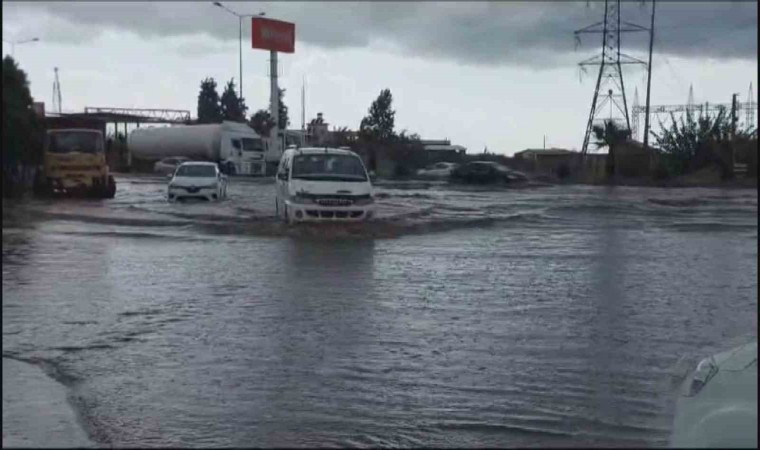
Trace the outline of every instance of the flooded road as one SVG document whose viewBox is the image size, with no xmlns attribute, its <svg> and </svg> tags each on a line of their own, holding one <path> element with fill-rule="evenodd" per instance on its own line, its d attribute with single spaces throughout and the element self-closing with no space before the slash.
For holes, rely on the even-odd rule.
<svg viewBox="0 0 760 450">
<path fill-rule="evenodd" d="M 757 335 L 757 192 L 750 190 L 618 188 L 568 186 L 513 190 L 468 189 L 418 183 L 379 186 L 379 219 L 368 226 L 288 227 L 275 220 L 272 182 L 231 180 L 228 200 L 218 204 L 167 204 L 164 178 L 120 177 L 115 200 L 5 203 L 3 211 L 3 357 L 38 365 L 64 386 L 87 433 L 98 444 L 120 446 L 663 446 L 667 442 L 680 357 L 697 358 Z"/>
</svg>

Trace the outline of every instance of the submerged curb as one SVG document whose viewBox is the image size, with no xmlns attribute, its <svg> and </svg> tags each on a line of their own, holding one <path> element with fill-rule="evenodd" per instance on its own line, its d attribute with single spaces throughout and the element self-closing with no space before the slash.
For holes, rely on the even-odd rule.
<svg viewBox="0 0 760 450">
<path fill-rule="evenodd" d="M 3 448 L 53 448 L 96 447 L 88 437 L 78 420 L 75 412 L 67 400 L 66 388 L 49 377 L 37 366 L 12 359 L 3 357 L 2 362 L 2 444 Z"/>
</svg>

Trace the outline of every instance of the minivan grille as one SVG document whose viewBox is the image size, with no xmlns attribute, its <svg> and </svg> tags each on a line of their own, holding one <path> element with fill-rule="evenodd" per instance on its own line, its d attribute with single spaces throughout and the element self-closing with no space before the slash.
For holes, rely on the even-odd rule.
<svg viewBox="0 0 760 450">
<path fill-rule="evenodd" d="M 318 198 L 314 200 L 318 205 L 323 206 L 349 206 L 353 204 L 353 200 L 346 198 Z"/>
</svg>

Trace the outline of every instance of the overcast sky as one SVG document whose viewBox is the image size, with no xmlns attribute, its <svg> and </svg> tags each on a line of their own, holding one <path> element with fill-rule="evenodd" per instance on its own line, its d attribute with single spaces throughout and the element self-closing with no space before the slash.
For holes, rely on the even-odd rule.
<svg viewBox="0 0 760 450">
<path fill-rule="evenodd" d="M 577 63 L 600 52 L 601 35 L 585 35 L 577 46 L 572 31 L 603 20 L 604 2 L 355 2 L 226 2 L 227 7 L 245 15 L 265 11 L 267 16 L 296 23 L 296 53 L 281 55 L 281 86 L 287 89 L 285 100 L 290 109 L 291 129 L 301 126 L 300 92 L 303 78 L 307 79 L 306 121 L 321 111 L 331 125 L 356 128 L 373 100 L 384 87 L 393 91 L 397 129 L 416 133 L 427 139 L 448 138 L 472 152 L 488 151 L 509 154 L 529 147 L 541 148 L 545 134 L 548 147 L 581 148 L 596 76 L 595 67 L 582 75 Z M 39 37 L 40 42 L 16 45 L 15 57 L 29 75 L 33 97 L 52 105 L 53 67 L 58 66 L 64 110 L 74 112 L 89 106 L 189 109 L 195 117 L 200 80 L 214 76 L 221 88 L 225 81 L 238 76 L 238 19 L 209 2 L 3 2 L 3 54 L 10 54 L 11 46 L 5 41 Z M 757 2 L 662 2 L 657 2 L 652 104 L 685 103 L 692 83 L 696 102 L 729 102 L 734 92 L 745 102 L 750 82 L 757 93 Z M 244 93 L 251 112 L 268 106 L 268 52 L 250 48 L 250 23 L 246 19 L 243 33 Z M 646 84 L 645 67 L 628 66 L 624 76 L 629 106 L 638 87 L 639 103 L 644 104 Z M 622 20 L 648 27 L 652 2 L 631 1 L 623 3 Z M 622 38 L 622 52 L 646 61 L 647 33 L 625 33 Z"/>
</svg>

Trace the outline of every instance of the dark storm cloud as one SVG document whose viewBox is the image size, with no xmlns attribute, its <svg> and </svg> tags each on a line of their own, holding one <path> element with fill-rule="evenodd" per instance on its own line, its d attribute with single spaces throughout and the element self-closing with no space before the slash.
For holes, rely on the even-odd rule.
<svg viewBox="0 0 760 450">
<path fill-rule="evenodd" d="M 534 67 L 548 67 L 575 62 L 601 46 L 600 34 L 584 34 L 580 47 L 576 48 L 573 31 L 601 20 L 603 15 L 604 2 L 499 2 L 487 3 L 461 2 L 360 2 L 354 3 L 230 2 L 226 5 L 240 13 L 267 12 L 268 16 L 296 22 L 298 41 L 327 48 L 349 48 L 364 47 L 375 41 L 389 44 L 406 55 L 452 60 L 465 64 L 502 65 L 526 65 Z M 128 30 L 145 37 L 208 35 L 220 40 L 236 40 L 238 36 L 237 19 L 209 2 L 178 3 L 173 2 L 157 3 L 36 2 L 22 3 L 3 3 L 4 13 L 20 20 L 26 16 L 34 26 L 33 17 L 41 12 L 53 17 L 52 26 L 38 30 L 48 40 L 77 42 L 92 38 L 93 30 Z M 757 2 L 657 2 L 656 39 L 657 52 L 670 55 L 690 57 L 757 59 Z M 623 4 L 623 20 L 648 27 L 652 2 L 630 1 Z M 648 42 L 646 33 L 630 33 L 623 36 L 624 52 L 634 54 L 645 52 Z M 246 20 L 245 37 L 249 36 L 249 26 Z M 61 26 L 64 20 L 70 26 Z"/>
</svg>

